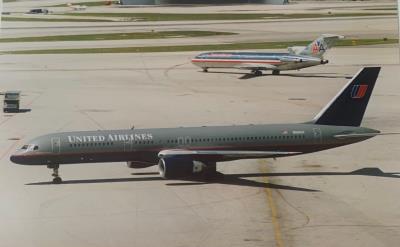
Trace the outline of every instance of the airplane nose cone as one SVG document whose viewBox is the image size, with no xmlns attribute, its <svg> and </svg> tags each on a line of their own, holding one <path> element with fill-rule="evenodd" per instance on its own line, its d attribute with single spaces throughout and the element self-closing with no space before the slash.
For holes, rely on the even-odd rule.
<svg viewBox="0 0 400 247">
<path fill-rule="evenodd" d="M 18 156 L 16 155 L 11 155 L 10 157 L 10 161 L 14 163 L 18 163 Z"/>
<path fill-rule="evenodd" d="M 23 164 L 24 158 L 20 155 L 14 154 L 10 156 L 10 161 L 16 164 Z"/>
</svg>

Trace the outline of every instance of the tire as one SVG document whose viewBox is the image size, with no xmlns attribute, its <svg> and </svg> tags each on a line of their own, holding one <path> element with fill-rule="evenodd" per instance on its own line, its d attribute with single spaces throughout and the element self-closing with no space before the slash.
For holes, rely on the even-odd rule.
<svg viewBox="0 0 400 247">
<path fill-rule="evenodd" d="M 253 73 L 257 76 L 262 76 L 262 71 L 258 70 L 257 70 Z"/>
</svg>

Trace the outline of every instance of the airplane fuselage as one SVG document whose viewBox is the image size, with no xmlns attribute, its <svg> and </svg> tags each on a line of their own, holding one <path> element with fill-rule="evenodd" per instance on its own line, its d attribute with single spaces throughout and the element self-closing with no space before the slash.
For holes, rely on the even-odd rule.
<svg viewBox="0 0 400 247">
<path fill-rule="evenodd" d="M 309 124 L 273 124 L 271 125 L 254 125 L 174 128 L 90 131 L 70 132 L 57 133 L 41 136 L 32 140 L 15 154 L 11 156 L 11 160 L 15 163 L 26 165 L 43 165 L 62 164 L 133 161 L 141 164 L 156 165 L 159 160 L 158 155 L 160 151 L 177 149 L 196 150 L 243 151 L 247 150 L 258 151 L 275 151 L 305 153 L 320 151 L 361 141 L 370 138 L 366 137 L 343 139 L 334 137 L 341 134 L 349 134 L 376 133 L 376 130 L 360 127 L 332 126 Z M 229 158 L 216 155 L 214 156 L 207 156 L 207 160 L 200 160 L 206 162 L 218 162 L 238 159 L 240 158 Z M 239 157 L 242 159 L 247 157 Z"/>
<path fill-rule="evenodd" d="M 208 53 L 202 53 L 191 60 L 193 64 L 204 69 L 213 68 L 232 68 L 254 70 L 252 71 L 261 70 L 294 70 L 327 63 L 327 61 L 317 57 L 298 55 L 287 53 L 270 53 L 248 52 L 212 52 Z"/>
</svg>

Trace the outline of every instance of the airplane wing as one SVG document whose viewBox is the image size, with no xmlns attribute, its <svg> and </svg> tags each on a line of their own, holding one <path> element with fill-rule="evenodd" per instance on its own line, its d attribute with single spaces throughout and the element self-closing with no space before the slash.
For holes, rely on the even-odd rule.
<svg viewBox="0 0 400 247">
<path fill-rule="evenodd" d="M 239 65 L 235 66 L 235 68 L 246 70 L 272 70 L 276 69 L 276 66 L 271 64 L 266 64 L 248 63 L 237 64 Z"/>
<path fill-rule="evenodd" d="M 286 156 L 291 155 L 300 154 L 300 152 L 295 152 L 273 151 L 256 151 L 238 150 L 233 151 L 213 150 L 196 150 L 174 149 L 168 150 L 163 150 L 158 153 L 158 158 L 164 158 L 180 156 L 183 157 L 189 157 L 196 160 L 211 160 L 218 161 L 240 159 L 265 158 L 272 158 L 282 156 Z"/>
</svg>

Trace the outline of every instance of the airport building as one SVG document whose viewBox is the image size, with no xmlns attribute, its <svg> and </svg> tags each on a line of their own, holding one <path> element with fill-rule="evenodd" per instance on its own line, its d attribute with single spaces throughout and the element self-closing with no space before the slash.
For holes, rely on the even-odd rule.
<svg viewBox="0 0 400 247">
<path fill-rule="evenodd" d="M 173 5 L 196 4 L 217 4 L 215 5 L 222 4 L 276 4 L 287 4 L 289 0 L 120 0 L 120 4 L 123 5 Z"/>
</svg>

